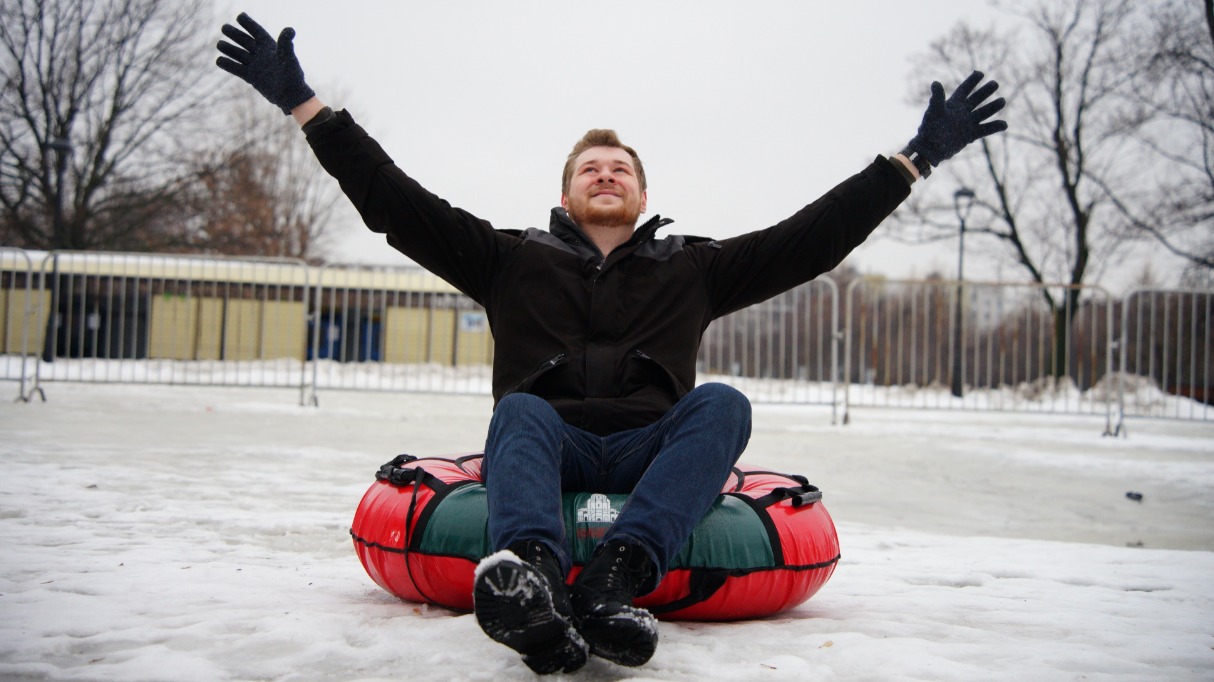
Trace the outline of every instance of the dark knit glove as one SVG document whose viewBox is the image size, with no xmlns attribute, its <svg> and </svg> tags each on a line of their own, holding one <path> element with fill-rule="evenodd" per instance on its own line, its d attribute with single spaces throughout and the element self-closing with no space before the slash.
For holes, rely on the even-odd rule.
<svg viewBox="0 0 1214 682">
<path fill-rule="evenodd" d="M 996 81 L 989 81 L 980 88 L 974 89 L 984 76 L 983 72 L 973 71 L 946 100 L 942 84 L 934 81 L 931 86 L 931 97 L 917 134 L 901 152 L 911 160 L 924 178 L 930 175 L 931 169 L 960 151 L 973 141 L 1007 129 L 1007 123 L 1002 120 L 983 122 L 1005 107 L 1005 101 L 1002 97 L 983 105 L 982 103 L 998 89 Z"/>
<path fill-rule="evenodd" d="M 241 78 L 252 85 L 260 94 L 287 114 L 294 108 L 312 98 L 316 93 L 304 82 L 304 74 L 294 53 L 293 40 L 295 33 L 293 28 L 284 28 L 275 42 L 268 32 L 245 13 L 241 13 L 236 19 L 244 31 L 227 24 L 222 27 L 222 33 L 236 44 L 220 40 L 216 46 L 224 56 L 217 58 L 216 64 L 221 68 Z"/>
</svg>

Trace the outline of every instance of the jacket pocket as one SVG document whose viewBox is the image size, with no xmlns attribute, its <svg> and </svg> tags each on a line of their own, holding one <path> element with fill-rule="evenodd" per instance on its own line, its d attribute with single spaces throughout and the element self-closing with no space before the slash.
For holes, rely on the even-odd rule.
<svg viewBox="0 0 1214 682">
<path fill-rule="evenodd" d="M 524 393 L 529 392 L 539 379 L 547 373 L 564 364 L 568 361 L 568 357 L 566 353 L 561 353 L 545 361 L 525 378 L 509 390 L 504 393 L 502 397 L 515 393 Z"/>
<path fill-rule="evenodd" d="M 641 363 L 648 371 L 644 373 L 651 377 L 664 379 L 674 393 L 676 399 L 683 397 L 689 390 L 682 383 L 675 374 L 659 361 L 650 356 L 640 349 L 634 349 L 631 353 L 631 357 Z"/>
</svg>

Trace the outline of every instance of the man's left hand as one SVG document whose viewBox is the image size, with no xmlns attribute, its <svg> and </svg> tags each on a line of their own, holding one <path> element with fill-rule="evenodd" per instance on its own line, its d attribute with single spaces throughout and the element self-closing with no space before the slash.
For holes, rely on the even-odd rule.
<svg viewBox="0 0 1214 682">
<path fill-rule="evenodd" d="M 946 100 L 942 84 L 934 81 L 931 86 L 931 97 L 917 134 L 901 153 L 909 157 L 924 178 L 929 175 L 932 167 L 953 156 L 969 144 L 981 138 L 1007 129 L 1007 123 L 1002 120 L 986 121 L 1005 107 L 1006 101 L 1001 97 L 986 104 L 982 103 L 998 89 L 998 83 L 992 80 L 975 89 L 985 75 L 979 71 L 973 71 Z"/>
</svg>

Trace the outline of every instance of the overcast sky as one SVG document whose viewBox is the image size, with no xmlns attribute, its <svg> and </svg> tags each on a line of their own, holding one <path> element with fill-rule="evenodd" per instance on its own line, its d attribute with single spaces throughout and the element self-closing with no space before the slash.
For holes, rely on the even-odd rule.
<svg viewBox="0 0 1214 682">
<path fill-rule="evenodd" d="M 619 0 L 607 3 L 554 0 L 484 1 L 248 0 L 242 4 L 218 0 L 219 15 L 229 22 L 243 9 L 275 34 L 286 24 L 297 28 L 296 50 L 310 83 L 324 102 L 349 109 L 406 171 L 435 193 L 501 228 L 546 227 L 549 209 L 559 203 L 559 174 L 565 155 L 586 129 L 609 126 L 640 153 L 649 179 L 649 212 L 675 219 L 670 232 L 721 238 L 768 226 L 793 213 L 880 154 L 894 153 L 914 134 L 927 101 L 930 81 L 941 78 L 951 91 L 950 74 L 914 73 L 912 59 L 961 20 L 981 26 L 1010 19 L 981 0 L 810 2 L 799 0 Z M 884 227 L 849 258 L 861 271 L 903 276 L 956 272 L 956 241 L 916 249 L 882 238 Z M 358 224 L 356 214 L 345 209 L 330 248 L 334 260 L 401 264 L 401 257 Z M 1020 276 L 1015 264 L 982 263 L 980 245 L 967 240 L 967 272 L 987 278 Z M 914 91 L 923 92 L 921 104 L 907 101 Z M 988 65 L 987 74 L 998 79 L 998 65 Z"/>
</svg>

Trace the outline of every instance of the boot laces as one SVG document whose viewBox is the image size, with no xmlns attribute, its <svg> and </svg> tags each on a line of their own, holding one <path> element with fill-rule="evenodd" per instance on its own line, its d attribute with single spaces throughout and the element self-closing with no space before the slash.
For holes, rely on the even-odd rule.
<svg viewBox="0 0 1214 682">
<path fill-rule="evenodd" d="M 645 571 L 639 556 L 630 556 L 626 546 L 620 545 L 608 569 L 605 582 L 608 589 L 615 591 L 623 591 L 630 595 L 635 595 L 645 577 Z M 635 568 L 630 563 L 638 564 Z"/>
</svg>

